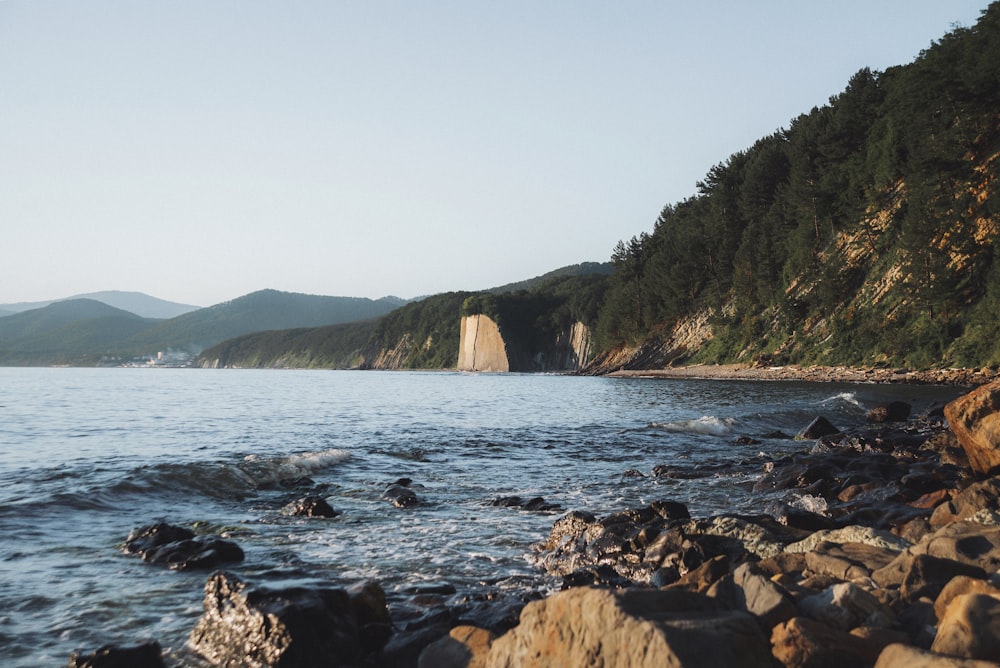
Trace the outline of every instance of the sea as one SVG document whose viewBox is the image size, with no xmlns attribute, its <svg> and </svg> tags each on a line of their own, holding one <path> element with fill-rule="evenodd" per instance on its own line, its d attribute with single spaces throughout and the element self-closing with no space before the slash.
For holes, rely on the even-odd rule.
<svg viewBox="0 0 1000 668">
<path fill-rule="evenodd" d="M 226 535 L 244 549 L 246 560 L 226 568 L 249 582 L 264 583 L 276 573 L 306 573 L 316 581 L 340 586 L 373 579 L 385 589 L 391 607 L 420 589 L 480 593 L 507 588 L 559 588 L 535 564 L 533 548 L 566 510 L 586 510 L 599 516 L 663 499 L 684 502 L 696 518 L 729 512 L 765 512 L 774 502 L 801 503 L 809 499 L 770 497 L 752 490 L 767 461 L 810 447 L 789 438 L 820 414 L 842 428 L 861 425 L 869 408 L 894 399 L 910 402 L 918 414 L 957 396 L 961 390 L 928 386 L 594 377 L 564 375 L 295 370 L 0 368 L 0 665 L 10 667 L 64 666 L 73 650 L 88 654 L 105 645 L 159 641 L 170 666 L 204 666 L 185 643 L 202 610 L 205 571 L 173 571 L 122 552 L 122 544 L 133 529 L 161 521 Z M 280 512 L 288 502 L 318 492 L 341 514 L 334 518 L 291 517 Z M 399 509 L 382 497 L 387 486 L 408 477 L 420 503 Z M 508 496 L 541 497 L 556 509 L 535 511 L 493 503 Z"/>
</svg>

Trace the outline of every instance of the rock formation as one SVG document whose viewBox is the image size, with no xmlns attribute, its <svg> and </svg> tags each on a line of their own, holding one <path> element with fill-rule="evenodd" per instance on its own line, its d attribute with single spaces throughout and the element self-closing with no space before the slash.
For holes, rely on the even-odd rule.
<svg viewBox="0 0 1000 668">
<path fill-rule="evenodd" d="M 504 372 L 557 371 L 578 371 L 589 363 L 591 355 L 591 337 L 589 328 L 577 321 L 568 328 L 548 335 L 542 332 L 533 332 L 535 341 L 522 340 L 503 331 L 502 327 L 487 315 L 481 314 L 462 317 L 458 364 L 457 368 L 462 371 Z"/>
</svg>

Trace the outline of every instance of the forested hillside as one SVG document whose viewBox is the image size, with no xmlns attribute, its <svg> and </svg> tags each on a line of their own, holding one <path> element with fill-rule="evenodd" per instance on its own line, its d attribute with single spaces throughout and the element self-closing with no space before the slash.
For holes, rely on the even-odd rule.
<svg viewBox="0 0 1000 668">
<path fill-rule="evenodd" d="M 751 361 L 865 365 L 974 366 L 1000 363 L 1000 264 L 996 264 L 1000 133 L 1000 3 L 993 3 L 974 27 L 956 29 L 925 50 L 913 63 L 880 72 L 860 70 L 837 96 L 712 168 L 689 199 L 664 207 L 652 230 L 619 244 L 612 256 L 615 272 L 598 321 L 598 343 L 606 352 L 606 366 L 655 366 L 682 359 L 708 362 Z"/>
</svg>

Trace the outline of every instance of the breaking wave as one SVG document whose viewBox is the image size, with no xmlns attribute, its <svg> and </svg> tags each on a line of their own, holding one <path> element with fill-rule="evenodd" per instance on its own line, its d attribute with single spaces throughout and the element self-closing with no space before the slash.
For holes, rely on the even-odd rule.
<svg viewBox="0 0 1000 668">
<path fill-rule="evenodd" d="M 731 434 L 736 422 L 733 418 L 722 419 L 712 416 L 704 416 L 697 419 L 678 421 L 650 423 L 650 427 L 676 433 L 688 433 L 718 436 L 725 436 Z"/>
</svg>

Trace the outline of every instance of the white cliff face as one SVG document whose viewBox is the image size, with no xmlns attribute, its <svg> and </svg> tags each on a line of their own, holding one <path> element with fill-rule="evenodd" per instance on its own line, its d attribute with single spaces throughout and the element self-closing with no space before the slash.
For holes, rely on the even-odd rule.
<svg viewBox="0 0 1000 668">
<path fill-rule="evenodd" d="M 463 316 L 461 324 L 458 370 L 465 371 L 510 372 L 510 366 L 505 342 L 496 323 L 486 315 Z"/>
</svg>

